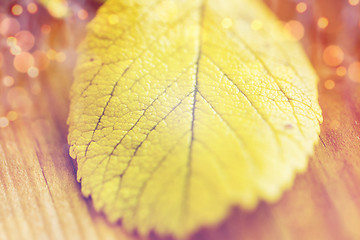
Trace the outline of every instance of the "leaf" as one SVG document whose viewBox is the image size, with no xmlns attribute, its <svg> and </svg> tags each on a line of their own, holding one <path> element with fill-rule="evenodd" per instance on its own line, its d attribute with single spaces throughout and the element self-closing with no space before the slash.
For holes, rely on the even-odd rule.
<svg viewBox="0 0 360 240">
<path fill-rule="evenodd" d="M 227 215 L 232 206 L 238 206 L 246 210 L 254 209 L 259 200 L 276 201 L 283 191 L 291 186 L 296 172 L 305 170 L 308 156 L 313 153 L 313 146 L 318 140 L 319 124 L 322 120 L 320 109 L 317 102 L 317 77 L 298 43 L 285 33 L 279 23 L 261 2 L 251 0 L 201 1 L 120 1 L 110 0 L 105 3 L 88 27 L 88 35 L 81 47 L 72 90 L 69 122 L 69 133 L 70 155 L 78 161 L 78 179 L 82 184 L 83 195 L 92 197 L 96 209 L 103 210 L 111 221 L 121 219 L 127 230 L 137 229 L 143 236 L 153 230 L 159 234 L 172 234 L 178 237 L 186 237 L 201 227 L 216 224 Z"/>
</svg>

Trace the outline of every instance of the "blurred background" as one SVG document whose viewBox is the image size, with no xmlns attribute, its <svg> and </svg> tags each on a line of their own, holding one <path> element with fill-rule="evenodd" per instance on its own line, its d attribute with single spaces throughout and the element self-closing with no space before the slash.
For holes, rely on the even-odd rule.
<svg viewBox="0 0 360 240">
<path fill-rule="evenodd" d="M 94 212 L 90 200 L 83 201 L 76 178 L 76 164 L 68 155 L 66 118 L 69 104 L 68 95 L 72 80 L 72 73 L 76 60 L 76 47 L 84 36 L 87 22 L 91 20 L 101 3 L 94 0 L 38 0 L 0 0 L 0 203 L 0 239 L 119 239 L 139 239 L 136 235 L 124 233 L 120 224 L 109 224 L 102 214 Z M 319 100 L 323 111 L 324 121 L 321 127 L 321 140 L 305 174 L 298 176 L 292 189 L 286 193 L 278 203 L 270 205 L 262 202 L 255 212 L 249 213 L 235 209 L 229 218 L 214 229 L 204 229 L 194 235 L 194 239 L 360 239 L 360 66 L 360 0 L 264 0 L 267 4 L 304 48 L 319 76 Z M 158 239 L 153 234 L 152 239 Z"/>
</svg>

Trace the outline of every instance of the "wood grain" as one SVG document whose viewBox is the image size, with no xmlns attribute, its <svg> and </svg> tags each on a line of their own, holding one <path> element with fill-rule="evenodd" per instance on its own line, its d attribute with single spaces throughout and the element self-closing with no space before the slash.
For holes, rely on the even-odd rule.
<svg viewBox="0 0 360 240">
<path fill-rule="evenodd" d="M 46 39 L 46 43 L 55 48 L 60 48 L 66 46 L 69 60 L 62 64 L 51 64 L 48 70 L 40 75 L 39 83 L 42 90 L 34 91 L 34 82 L 21 74 L 15 75 L 16 83 L 12 88 L 0 86 L 0 116 L 14 109 L 20 113 L 19 119 L 10 123 L 8 127 L 0 128 L 0 239 L 140 239 L 134 234 L 125 232 L 120 224 L 110 224 L 102 214 L 95 212 L 90 199 L 83 199 L 80 190 L 80 185 L 76 180 L 76 165 L 68 155 L 66 118 L 69 104 L 68 95 L 75 58 L 75 48 L 82 36 L 84 24 L 75 26 L 58 20 L 54 24 L 56 31 Z M 319 15 L 327 14 L 330 20 L 345 6 L 347 1 L 332 1 L 318 1 L 311 6 L 306 16 L 297 16 L 305 25 L 307 32 L 302 42 L 321 78 L 319 85 L 319 100 L 323 111 L 324 121 L 321 128 L 321 142 L 316 148 L 314 157 L 309 160 L 308 171 L 297 177 L 292 189 L 286 192 L 279 202 L 270 205 L 262 202 L 254 212 L 244 212 L 236 208 L 225 221 L 212 229 L 203 229 L 194 235 L 191 239 L 247 239 L 297 239 L 306 240 L 318 239 L 355 240 L 360 238 L 360 84 L 351 81 L 346 77 L 337 77 L 334 69 L 327 66 L 322 62 L 321 55 L 323 48 L 330 44 L 341 44 L 345 42 L 345 65 L 359 58 L 360 30 L 356 32 L 334 25 L 341 24 L 341 19 L 336 22 L 331 22 L 331 31 L 319 33 L 315 22 Z M 268 4 L 285 21 L 295 17 L 294 2 L 267 0 Z M 329 89 L 324 87 L 324 82 L 329 79 L 335 80 L 335 88 Z M 360 12 L 358 7 L 349 10 Z M 9 67 L 9 63 L 5 63 L 3 67 Z M 155 235 L 150 239 L 158 239 Z"/>
</svg>

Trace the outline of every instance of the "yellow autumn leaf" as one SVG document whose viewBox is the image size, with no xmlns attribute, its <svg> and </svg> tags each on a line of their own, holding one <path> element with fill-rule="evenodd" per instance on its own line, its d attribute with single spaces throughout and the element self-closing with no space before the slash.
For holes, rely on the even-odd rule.
<svg viewBox="0 0 360 240">
<path fill-rule="evenodd" d="M 104 211 L 111 221 L 122 219 L 123 226 L 129 230 L 137 229 L 143 236 L 152 230 L 161 235 L 170 234 L 180 237 L 186 237 L 201 227 L 216 224 L 226 217 L 231 207 L 238 206 L 246 210 L 254 209 L 259 200 L 276 201 L 283 191 L 291 186 L 296 172 L 305 170 L 308 156 L 312 154 L 314 145 L 318 140 L 319 127 L 322 117 L 317 101 L 317 78 L 301 47 L 284 32 L 281 25 L 261 2 L 252 0 L 178 0 L 174 1 L 158 0 L 108 0 L 100 9 L 96 17 L 88 26 L 88 34 L 79 51 L 79 58 L 72 89 L 70 114 L 68 118 L 70 155 L 78 161 L 78 180 L 81 181 L 83 195 L 92 197 L 96 209 Z"/>
</svg>

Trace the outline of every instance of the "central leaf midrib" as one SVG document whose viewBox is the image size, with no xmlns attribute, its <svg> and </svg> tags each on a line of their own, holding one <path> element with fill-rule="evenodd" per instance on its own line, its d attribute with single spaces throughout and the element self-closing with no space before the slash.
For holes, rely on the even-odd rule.
<svg viewBox="0 0 360 240">
<path fill-rule="evenodd" d="M 191 167 L 193 147 L 194 137 L 195 115 L 197 99 L 198 89 L 198 82 L 199 68 L 202 52 L 202 36 L 204 16 L 205 10 L 206 0 L 204 0 L 199 9 L 199 29 L 198 44 L 198 48 L 197 59 L 195 65 L 196 69 L 195 74 L 194 86 L 193 93 L 194 91 L 192 109 L 191 129 L 191 136 L 189 146 L 188 159 L 186 167 L 187 167 L 187 171 L 185 181 L 184 187 L 183 210 L 183 215 L 185 218 L 188 213 L 188 207 L 187 203 L 189 198 L 190 183 L 191 171 Z"/>
</svg>

